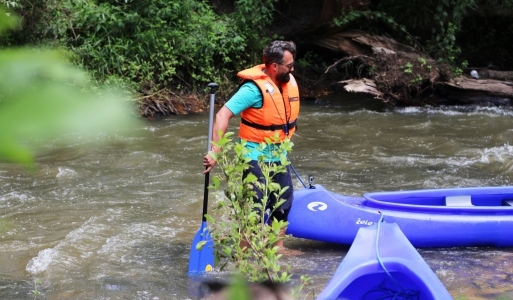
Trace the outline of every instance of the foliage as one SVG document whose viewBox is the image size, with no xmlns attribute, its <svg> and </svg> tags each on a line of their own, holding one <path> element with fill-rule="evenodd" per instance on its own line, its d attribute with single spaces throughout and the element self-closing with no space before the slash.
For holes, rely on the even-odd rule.
<svg viewBox="0 0 513 300">
<path fill-rule="evenodd" d="M 20 22 L 21 30 L 0 41 L 0 45 L 40 45 L 61 46 L 74 52 L 73 62 L 92 72 L 96 81 L 123 84 L 127 89 L 148 95 L 153 95 L 164 89 L 179 93 L 200 91 L 205 83 L 215 81 L 222 85 L 222 98 L 228 97 L 235 88 L 235 72 L 260 62 L 262 48 L 272 39 L 273 21 L 282 13 L 277 11 L 278 5 L 287 5 L 288 1 L 270 0 L 233 0 L 234 11 L 217 16 L 208 0 L 154 0 L 150 1 L 118 0 L 0 0 L 0 5 L 8 8 L 23 16 Z M 511 67 L 510 57 L 511 49 L 510 37 L 513 30 L 508 13 L 513 7 L 513 0 L 422 0 L 402 1 L 385 0 L 369 2 L 369 9 L 365 11 L 347 11 L 333 22 L 337 25 L 363 29 L 375 34 L 392 35 L 396 40 L 409 44 L 436 59 L 451 64 L 456 75 L 464 70 L 468 60 L 478 61 L 483 65 L 491 60 L 503 67 Z M 503 10 L 505 16 L 496 18 L 485 15 L 490 11 L 500 16 Z M 497 53 L 492 59 L 483 58 L 483 53 Z M 317 76 L 309 70 L 304 73 Z"/>
<path fill-rule="evenodd" d="M 410 44 L 414 46 L 420 47 L 420 46 L 415 39 L 407 30 L 405 26 L 398 23 L 395 20 L 392 16 L 387 15 L 387 13 L 380 11 L 374 11 L 370 10 L 364 11 L 344 11 L 341 17 L 333 20 L 334 24 L 337 26 L 342 26 L 350 24 L 361 19 L 366 20 L 370 24 L 374 24 L 375 22 L 379 22 L 385 25 L 387 29 L 390 29 L 395 32 L 401 36 Z M 376 28 L 380 27 L 370 26 L 367 30 L 372 33 L 380 34 L 383 32 L 374 32 Z"/>
<path fill-rule="evenodd" d="M 262 38 L 265 26 L 272 22 L 273 4 L 276 0 L 268 0 L 263 2 L 252 0 L 236 0 L 236 11 L 230 15 L 216 15 L 207 0 L 179 0 L 175 1 L 161 0 L 145 1 L 125 0 L 121 1 L 105 0 L 94 1 L 82 0 L 19 0 L 18 11 L 25 16 L 22 31 L 12 36 L 6 44 L 42 44 L 61 45 L 70 49 L 76 54 L 74 62 L 92 72 L 95 78 L 101 82 L 121 84 L 134 91 L 149 93 L 168 88 L 175 91 L 196 92 L 208 82 L 224 82 L 231 81 L 239 70 L 260 61 L 260 55 L 253 55 L 261 52 L 262 46 L 269 40 Z M 226 80 L 226 74 L 232 78 Z"/>
<path fill-rule="evenodd" d="M 429 70 L 433 69 L 432 68 L 432 66 L 427 64 L 427 62 L 425 58 L 421 57 L 419 57 L 418 60 L 421 66 L 427 68 Z"/>
<path fill-rule="evenodd" d="M 34 283 L 34 289 L 32 290 L 31 291 L 34 300 L 38 298 L 43 293 L 39 290 L 40 286 L 41 288 L 42 282 L 40 279 L 36 279 Z"/>
<path fill-rule="evenodd" d="M 281 254 L 277 254 L 278 248 L 275 244 L 281 238 L 278 234 L 288 226 L 286 222 L 273 220 L 269 225 L 266 217 L 269 212 L 264 209 L 272 192 L 279 198 L 286 189 L 272 182 L 273 173 L 286 172 L 286 167 L 289 163 L 286 157 L 286 151 L 290 151 L 292 143 L 288 141 L 281 143 L 275 154 L 280 157 L 281 165 L 266 163 L 262 159 L 259 163 L 265 178 L 265 186 L 257 181 L 255 176 L 251 174 L 243 179 L 243 173 L 249 166 L 248 150 L 245 146 L 245 141 L 234 143 L 231 139 L 232 133 L 227 133 L 219 139 L 216 146 L 222 149 L 219 153 L 210 152 L 223 173 L 213 178 L 213 188 L 220 189 L 222 179 L 227 183 L 224 192 L 225 199 L 219 199 L 218 209 L 225 215 L 216 221 L 212 215 L 206 217 L 214 227 L 211 232 L 216 248 L 216 258 L 227 258 L 233 261 L 236 269 L 251 281 L 259 281 L 284 282 L 289 281 L 292 275 L 282 269 L 278 263 Z M 250 185 L 254 185 L 265 193 L 261 204 L 253 201 L 255 193 Z M 270 139 L 266 143 L 262 143 L 262 147 L 272 144 Z M 280 199 L 273 210 L 284 202 Z"/>
<path fill-rule="evenodd" d="M 500 30 L 496 32 L 494 28 L 509 28 L 510 18 L 503 18 L 500 22 L 504 25 L 499 25 L 494 15 L 485 16 L 492 11 L 500 15 L 500 11 L 511 10 L 513 6 L 513 0 L 502 1 L 466 0 L 422 0 L 402 1 L 385 0 L 381 1 L 371 1 L 368 11 L 345 11 L 342 16 L 334 22 L 339 26 L 348 26 L 359 28 L 378 35 L 394 35 L 395 39 L 407 43 L 428 54 L 437 60 L 452 65 L 453 75 L 459 76 L 468 65 L 467 59 L 480 59 L 477 53 L 479 48 L 481 54 L 493 52 L 500 54 L 500 61 L 504 62 L 510 59 L 507 54 L 511 48 L 509 38 L 512 33 L 511 29 L 504 31 Z M 495 26 L 490 26 L 491 22 L 495 23 Z"/>
<path fill-rule="evenodd" d="M 331 74 L 326 74 L 326 69 L 328 68 L 327 59 L 323 54 L 306 50 L 308 51 L 301 51 L 301 56 L 296 57 L 295 61 L 296 65 L 294 72 L 294 77 L 301 83 L 300 88 L 312 94 L 323 95 L 329 92 L 321 83 L 323 82 L 330 81 Z"/>
<path fill-rule="evenodd" d="M 399 1 L 385 0 L 374 6 L 374 10 L 384 12 L 393 17 L 396 22 L 406 27 L 412 35 L 419 36 L 427 51 L 434 57 L 446 60 L 457 51 L 455 43 L 455 34 L 457 30 L 461 30 L 461 22 L 468 14 L 472 10 L 477 8 L 478 0 L 434 0 L 424 1 L 420 0 L 404 1 Z"/>
<path fill-rule="evenodd" d="M 412 75 L 414 77 L 409 81 L 413 84 L 421 83 L 423 80 L 423 78 L 421 74 L 414 74 L 413 70 L 414 66 L 412 62 L 407 62 L 404 66 L 400 66 L 400 68 L 404 70 L 402 71 L 406 74 Z M 432 68 L 431 65 L 427 65 L 427 62 L 425 58 L 419 56 L 418 61 L 418 62 L 421 68 L 426 68 L 429 72 Z"/>
<path fill-rule="evenodd" d="M 250 47 L 248 49 L 248 61 L 253 64 L 261 62 L 261 56 L 260 54 L 264 48 L 270 41 L 270 37 L 265 34 L 268 26 L 272 24 L 275 4 L 279 1 L 277 0 L 236 0 L 236 12 L 231 15 L 231 17 L 234 21 L 234 25 L 238 27 Z"/>
<path fill-rule="evenodd" d="M 238 67 L 239 58 L 243 56 L 245 42 L 234 29 L 227 18 L 215 15 L 209 6 L 203 1 L 186 0 L 176 1 L 158 0 L 149 2 L 133 1 L 122 4 L 105 2 L 92 5 L 86 1 L 73 1 L 68 3 L 77 14 L 72 23 L 77 37 L 68 43 L 80 58 L 80 64 L 93 71 L 96 77 L 107 79 L 114 77 L 119 77 L 133 84 L 134 88 L 143 87 L 148 89 L 174 86 L 174 90 L 196 90 L 207 82 L 215 80 L 221 75 L 218 70 L 221 65 L 230 68 Z"/>
<path fill-rule="evenodd" d="M 238 273 L 228 282 L 217 282 L 207 283 L 206 286 L 212 293 L 207 299 L 245 300 L 262 299 L 302 299 L 296 297 L 288 284 L 264 282 L 260 283 L 254 283 L 256 282 L 249 283 Z"/>
<path fill-rule="evenodd" d="M 266 183 L 261 185 L 252 174 L 243 179 L 243 172 L 249 167 L 248 150 L 245 146 L 245 141 L 232 142 L 233 131 L 220 136 L 215 146 L 221 150 L 217 153 L 209 152 L 217 162 L 222 174 L 215 176 L 212 180 L 212 188 L 219 190 L 224 181 L 224 196 L 217 200 L 217 217 L 211 214 L 206 215 L 209 225 L 213 227 L 210 232 L 214 241 L 217 264 L 222 261 L 221 269 L 225 269 L 231 261 L 235 269 L 235 274 L 241 274 L 248 280 L 252 282 L 264 282 L 285 283 L 291 280 L 292 274 L 288 272 L 289 267 L 280 266 L 279 261 L 281 257 L 275 244 L 281 239 L 280 232 L 284 230 L 289 223 L 275 220 L 271 222 L 265 218 L 272 212 L 263 210 L 271 194 L 275 194 L 278 200 L 286 189 L 271 181 L 274 173 L 286 172 L 286 168 L 290 163 L 287 158 L 286 153 L 290 152 L 293 144 L 288 140 L 280 144 L 272 155 L 280 158 L 280 165 L 264 162 L 263 157 L 259 162 Z M 230 289 L 230 293 L 247 293 L 247 286 L 240 284 L 241 278 L 235 275 L 236 283 Z M 310 278 L 306 276 L 300 276 L 301 285 L 293 289 L 294 295 L 299 296 L 303 288 L 310 283 Z M 264 192 L 262 204 L 254 203 L 253 198 L 255 193 L 251 186 L 252 184 Z M 269 147 L 274 142 L 267 138 L 265 143 L 261 143 L 261 147 Z M 280 200 L 272 209 L 279 207 L 285 200 Z M 228 299 L 246 299 L 235 297 Z"/>
<path fill-rule="evenodd" d="M 411 74 L 413 72 L 412 69 L 413 66 L 411 62 L 409 62 L 403 67 L 404 69 L 404 73 L 409 74 Z"/>
<path fill-rule="evenodd" d="M 0 15 L 1 13 L 0 20 L 0 35 L 4 35 L 6 31 L 16 28 L 18 20 L 18 18 L 8 13 L 8 7 L 13 7 L 17 5 L 16 2 L 12 2 L 4 1 L 0 3 Z M 1 5 L 6 5 L 7 9 L 3 9 Z"/>
<path fill-rule="evenodd" d="M 6 7 L 8 9 L 13 8 L 19 6 L 19 2 L 17 1 L 1 0 L 0 1 L 0 5 L 2 5 Z"/>
<path fill-rule="evenodd" d="M 513 52 L 513 44 L 510 37 L 513 36 L 513 24 L 511 21 L 511 12 L 513 9 L 513 0 L 506 1 L 490 1 L 487 5 L 491 7 L 485 10 L 479 7 L 482 14 L 475 14 L 470 17 L 464 19 L 461 25 L 462 30 L 458 34 L 457 38 L 460 43 L 462 52 L 461 56 L 465 58 L 473 68 L 492 68 L 506 70 L 513 70 L 513 62 L 511 54 Z M 495 8 L 495 14 L 489 15 L 484 12 L 493 11 L 491 8 Z"/>
<path fill-rule="evenodd" d="M 66 52 L 53 50 L 20 48 L 8 48 L 0 50 L 0 126 L 0 159 L 23 164 L 28 166 L 32 164 L 34 151 L 44 145 L 45 141 L 64 136 L 67 142 L 77 139 L 84 140 L 90 135 L 99 132 L 111 132 L 116 129 L 127 128 L 135 123 L 124 94 L 106 87 L 100 87 L 92 84 L 87 73 L 72 66 L 67 60 Z M 14 19 L 0 12 L 0 24 L 5 24 Z"/>
</svg>

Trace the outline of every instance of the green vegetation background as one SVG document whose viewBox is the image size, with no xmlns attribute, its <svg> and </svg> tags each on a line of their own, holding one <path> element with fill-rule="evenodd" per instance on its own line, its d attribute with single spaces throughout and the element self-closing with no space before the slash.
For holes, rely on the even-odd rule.
<svg viewBox="0 0 513 300">
<path fill-rule="evenodd" d="M 226 93 L 233 87 L 236 72 L 260 61 L 261 49 L 273 38 L 293 39 L 298 43 L 308 44 L 309 35 L 303 32 L 290 32 L 290 36 L 274 36 L 272 32 L 277 20 L 283 17 L 283 7 L 298 5 L 306 1 L 274 0 L 226 0 L 217 2 L 230 4 L 234 11 L 221 14 L 216 13 L 209 0 L 0 0 L 0 4 L 20 16 L 19 29 L 0 40 L 0 46 L 34 46 L 57 47 L 70 51 L 72 63 L 89 71 L 99 83 L 112 83 L 120 85 L 136 94 L 148 95 L 165 89 L 180 93 L 195 93 L 203 89 L 206 83 L 214 81 L 221 84 L 221 92 Z M 511 48 L 513 0 L 399 0 L 369 1 L 368 10 L 361 12 L 348 10 L 340 13 L 340 17 L 332 24 L 349 29 L 362 29 L 375 34 L 388 35 L 404 43 L 424 48 L 433 58 L 463 67 L 474 62 L 483 64 L 488 61 L 482 55 L 493 56 L 493 63 L 508 68 L 513 68 L 509 54 L 513 52 Z M 314 57 L 303 52 L 300 58 L 307 60 Z M 301 23 L 298 18 L 290 21 Z M 323 0 L 316 5 L 322 6 Z"/>
</svg>

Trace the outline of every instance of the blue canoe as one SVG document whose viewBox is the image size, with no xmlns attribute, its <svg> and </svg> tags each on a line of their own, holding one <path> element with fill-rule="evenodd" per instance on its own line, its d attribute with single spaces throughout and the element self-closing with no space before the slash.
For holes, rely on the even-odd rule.
<svg viewBox="0 0 513 300">
<path fill-rule="evenodd" d="M 380 219 L 380 212 L 387 216 L 387 221 L 397 223 L 410 242 L 416 247 L 496 246 L 501 247 L 509 247 L 513 246 L 513 195 L 513 187 L 489 187 L 438 189 L 369 193 L 361 197 L 344 196 L 329 191 L 320 185 L 314 185 L 314 189 L 306 188 L 294 191 L 294 202 L 289 215 L 287 233 L 295 237 L 344 244 L 351 244 L 360 228 L 374 224 Z"/>
<path fill-rule="evenodd" d="M 448 291 L 405 236 L 397 224 L 381 222 L 379 228 L 377 224 L 366 227 L 360 228 L 356 237 L 347 254 L 326 287 L 316 300 L 357 299 L 368 300 L 385 299 L 447 300 L 452 298 Z"/>
</svg>

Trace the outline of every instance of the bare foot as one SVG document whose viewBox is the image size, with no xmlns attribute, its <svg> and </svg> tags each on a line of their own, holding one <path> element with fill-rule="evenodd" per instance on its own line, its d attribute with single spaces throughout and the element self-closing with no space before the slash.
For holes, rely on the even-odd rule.
<svg viewBox="0 0 513 300">
<path fill-rule="evenodd" d="M 290 256 L 296 256 L 304 254 L 304 252 L 297 250 L 291 249 L 284 247 L 280 247 L 277 253 L 280 254 Z"/>
</svg>

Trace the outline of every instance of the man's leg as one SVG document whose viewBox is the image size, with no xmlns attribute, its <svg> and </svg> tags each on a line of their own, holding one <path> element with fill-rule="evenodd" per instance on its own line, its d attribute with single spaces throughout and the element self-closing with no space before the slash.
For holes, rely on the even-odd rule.
<svg viewBox="0 0 513 300">
<path fill-rule="evenodd" d="M 265 180 L 262 171 L 259 166 L 257 161 L 250 161 L 249 163 L 250 167 L 243 172 L 243 178 L 246 178 L 250 173 L 253 174 L 262 185 L 265 184 Z M 253 199 L 254 202 L 262 204 L 263 194 L 264 196 L 263 191 L 258 188 L 255 184 L 252 184 L 252 188 L 255 192 L 256 194 Z"/>
<path fill-rule="evenodd" d="M 289 212 L 291 208 L 293 200 L 293 188 L 292 179 L 290 171 L 290 167 L 288 165 L 286 173 L 276 173 L 273 179 L 276 183 L 280 184 L 281 188 L 288 187 L 288 189 L 279 197 L 285 200 L 285 202 L 273 212 L 272 217 L 279 221 L 287 221 Z M 284 248 L 284 238 L 286 231 L 287 227 L 285 227 L 280 230 L 279 237 L 280 239 L 274 244 L 280 248 Z M 273 201 L 271 201 L 273 206 L 276 204 L 277 200 L 273 197 Z"/>
<path fill-rule="evenodd" d="M 246 178 L 250 173 L 257 177 L 257 180 L 262 183 L 265 183 L 262 172 L 259 166 L 257 161 L 250 161 L 249 163 L 250 167 L 243 172 L 243 178 Z M 261 203 L 263 197 L 263 193 L 258 187 L 253 184 L 252 185 L 252 189 L 254 190 L 256 194 L 252 200 L 256 203 Z M 240 249 L 248 248 L 250 245 L 248 241 L 244 239 L 240 241 L 239 245 Z M 260 212 L 260 210 L 257 211 Z"/>
<path fill-rule="evenodd" d="M 290 166 L 287 167 L 287 172 L 274 174 L 273 181 L 279 184 L 281 188 L 288 187 L 288 188 L 280 197 L 280 199 L 285 199 L 285 202 L 279 207 L 275 209 L 269 217 L 273 220 L 274 218 L 279 221 L 287 221 L 289 212 L 291 208 L 294 196 L 293 193 L 293 187 L 292 178 L 290 170 Z M 284 247 L 284 239 L 287 227 L 283 227 L 279 233 L 279 239 L 274 245 L 279 247 L 282 253 L 292 255 L 298 255 L 303 254 L 301 251 L 291 250 Z M 266 184 L 261 170 L 256 161 L 251 161 L 250 163 L 251 167 L 244 172 L 244 178 L 250 172 L 254 174 L 262 184 Z M 266 210 L 270 209 L 272 211 L 277 202 L 276 196 L 270 194 L 269 201 L 264 209 Z M 254 187 L 256 194 L 254 201 L 259 203 L 263 197 L 263 193 L 259 188 Z"/>
</svg>

